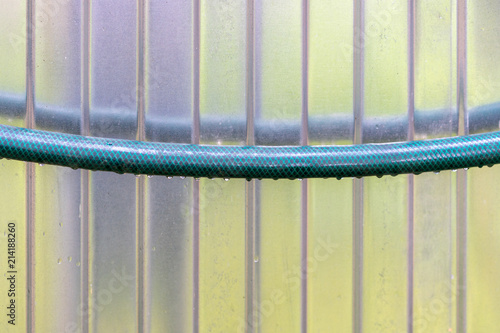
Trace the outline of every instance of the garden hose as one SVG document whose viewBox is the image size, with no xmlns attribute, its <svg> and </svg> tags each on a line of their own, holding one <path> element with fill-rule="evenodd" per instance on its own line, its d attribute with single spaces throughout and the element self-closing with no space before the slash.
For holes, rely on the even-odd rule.
<svg viewBox="0 0 500 333">
<path fill-rule="evenodd" d="M 0 125 L 0 157 L 17 160 L 70 167 L 74 169 L 84 169 L 122 173 L 171 176 L 209 177 L 258 179 L 269 178 L 275 179 L 318 178 L 336 178 L 393 175 L 458 169 L 476 167 L 491 166 L 500 162 L 500 132 L 495 132 L 439 139 L 392 143 L 333 146 L 255 146 L 203 145 L 149 142 L 107 138 L 91 137 Z"/>
</svg>

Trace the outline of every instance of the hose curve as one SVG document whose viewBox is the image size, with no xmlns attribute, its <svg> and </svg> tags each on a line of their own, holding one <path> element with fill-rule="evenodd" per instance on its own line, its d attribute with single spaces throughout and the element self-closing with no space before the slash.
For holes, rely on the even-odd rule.
<svg viewBox="0 0 500 333">
<path fill-rule="evenodd" d="M 476 167 L 489 166 L 500 163 L 500 132 L 496 132 L 440 139 L 396 143 L 337 146 L 223 146 L 182 144 L 147 142 L 82 136 L 0 125 L 0 157 L 17 160 L 100 171 L 110 171 L 118 173 L 146 174 L 151 175 L 260 179 L 265 178 L 335 178 L 393 175 Z"/>
</svg>

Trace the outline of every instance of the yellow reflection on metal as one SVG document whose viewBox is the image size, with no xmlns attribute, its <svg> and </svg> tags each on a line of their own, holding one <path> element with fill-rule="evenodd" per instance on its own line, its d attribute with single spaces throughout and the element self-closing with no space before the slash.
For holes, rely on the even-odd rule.
<svg viewBox="0 0 500 333">
<path fill-rule="evenodd" d="M 235 332 L 240 325 L 245 322 L 245 202 L 245 180 L 235 180 L 225 181 L 221 179 L 213 180 L 202 179 L 200 183 L 200 273 L 199 281 L 200 297 L 200 331 L 229 332 Z"/>
<path fill-rule="evenodd" d="M 300 238 L 301 212 L 300 181 L 283 181 L 263 180 L 261 184 L 260 249 L 259 259 L 260 267 L 260 300 L 257 312 L 258 318 L 257 322 L 262 332 L 274 331 L 291 332 L 298 332 L 300 328 L 301 294 L 301 255 Z"/>
</svg>

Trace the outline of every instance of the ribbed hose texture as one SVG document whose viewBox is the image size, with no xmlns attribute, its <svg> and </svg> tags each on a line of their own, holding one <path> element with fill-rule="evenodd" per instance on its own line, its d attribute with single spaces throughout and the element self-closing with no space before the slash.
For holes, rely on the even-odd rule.
<svg viewBox="0 0 500 333">
<path fill-rule="evenodd" d="M 405 174 L 488 166 L 500 163 L 500 132 L 496 132 L 439 139 L 397 143 L 336 146 L 229 146 L 182 144 L 146 142 L 81 136 L 0 125 L 0 157 L 17 160 L 92 170 L 151 175 L 258 179 L 267 178 L 276 179 L 361 177 Z"/>
</svg>

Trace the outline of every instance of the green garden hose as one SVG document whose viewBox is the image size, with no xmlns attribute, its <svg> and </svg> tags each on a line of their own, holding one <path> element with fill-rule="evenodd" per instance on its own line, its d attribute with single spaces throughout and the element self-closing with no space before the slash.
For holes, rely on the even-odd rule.
<svg viewBox="0 0 500 333">
<path fill-rule="evenodd" d="M 396 143 L 337 146 L 226 146 L 162 143 L 90 137 L 0 125 L 0 157 L 24 161 L 101 171 L 150 175 L 260 179 L 265 178 L 278 179 L 348 177 L 380 176 L 448 170 L 474 167 L 491 166 L 500 162 L 500 132 L 496 132 L 439 139 Z"/>
</svg>

